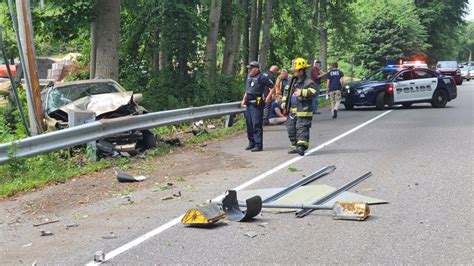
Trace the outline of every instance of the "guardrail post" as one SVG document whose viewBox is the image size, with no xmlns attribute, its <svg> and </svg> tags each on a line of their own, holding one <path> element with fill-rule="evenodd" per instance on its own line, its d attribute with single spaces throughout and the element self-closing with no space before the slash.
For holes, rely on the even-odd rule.
<svg viewBox="0 0 474 266">
<path fill-rule="evenodd" d="M 235 115 L 236 114 L 231 114 L 226 116 L 225 128 L 232 127 L 234 123 Z"/>
<path fill-rule="evenodd" d="M 68 113 L 68 123 L 69 127 L 73 127 L 96 121 L 95 120 L 95 112 L 79 111 L 69 110 Z M 86 146 L 86 153 L 88 157 L 91 161 L 97 161 L 97 152 L 96 141 L 91 141 L 93 142 L 88 142 Z"/>
</svg>

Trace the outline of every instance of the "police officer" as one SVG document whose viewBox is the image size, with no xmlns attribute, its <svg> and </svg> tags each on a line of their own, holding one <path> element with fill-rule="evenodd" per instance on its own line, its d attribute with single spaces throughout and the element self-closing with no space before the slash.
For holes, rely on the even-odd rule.
<svg viewBox="0 0 474 266">
<path fill-rule="evenodd" d="M 246 149 L 255 152 L 262 151 L 263 147 L 263 115 L 265 102 L 263 96 L 266 88 L 273 87 L 273 82 L 268 77 L 268 75 L 263 75 L 260 71 L 260 64 L 256 61 L 252 61 L 247 67 L 249 71 L 246 83 L 246 91 L 241 102 L 241 107 L 246 105 L 247 107 L 245 114 L 247 130 L 247 134 L 249 143 Z"/>
<path fill-rule="evenodd" d="M 312 107 L 313 101 L 312 102 L 313 97 L 317 97 L 317 86 L 311 78 L 306 74 L 306 70 L 309 66 L 306 60 L 302 58 L 298 58 L 292 61 L 293 76 L 290 82 L 289 88 L 286 92 L 282 100 L 282 108 L 285 109 L 288 114 L 287 127 L 288 134 L 291 144 L 291 148 L 289 154 L 297 153 L 303 157 L 309 145 L 309 138 L 312 121 L 313 111 Z"/>
</svg>

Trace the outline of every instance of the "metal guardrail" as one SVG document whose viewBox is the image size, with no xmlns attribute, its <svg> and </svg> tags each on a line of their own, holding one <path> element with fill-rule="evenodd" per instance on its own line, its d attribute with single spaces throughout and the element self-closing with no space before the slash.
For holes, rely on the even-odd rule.
<svg viewBox="0 0 474 266">
<path fill-rule="evenodd" d="M 14 158 L 19 158 L 36 155 L 52 151 L 70 147 L 86 143 L 132 130 L 137 130 L 146 129 L 198 120 L 207 118 L 243 113 L 245 109 L 240 108 L 240 102 L 234 102 L 232 103 L 227 103 L 165 111 L 110 119 L 105 119 L 66 129 L 32 137 L 4 144 L 0 144 L 0 164 L 4 163 Z"/>
</svg>

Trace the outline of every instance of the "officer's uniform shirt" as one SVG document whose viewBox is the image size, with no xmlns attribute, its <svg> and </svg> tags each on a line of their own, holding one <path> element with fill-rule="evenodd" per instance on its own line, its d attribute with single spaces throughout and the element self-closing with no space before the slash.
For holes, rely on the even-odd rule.
<svg viewBox="0 0 474 266">
<path fill-rule="evenodd" d="M 248 74 L 246 85 L 247 100 L 254 100 L 258 97 L 262 97 L 264 93 L 266 88 L 271 87 L 273 86 L 273 82 L 269 79 L 269 75 L 265 73 L 260 73 L 253 77 L 249 75 Z"/>
</svg>

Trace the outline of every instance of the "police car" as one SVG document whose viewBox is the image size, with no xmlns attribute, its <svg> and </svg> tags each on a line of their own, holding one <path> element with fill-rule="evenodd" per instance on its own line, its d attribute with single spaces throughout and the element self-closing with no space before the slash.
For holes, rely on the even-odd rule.
<svg viewBox="0 0 474 266">
<path fill-rule="evenodd" d="M 351 83 L 346 86 L 343 92 L 342 102 L 347 110 L 351 110 L 356 106 L 375 106 L 377 110 L 383 109 L 386 105 L 390 107 L 395 104 L 400 104 L 407 108 L 415 103 L 429 103 L 436 108 L 441 108 L 445 107 L 447 103 L 457 97 L 457 88 L 455 82 L 452 77 L 439 75 L 435 72 L 425 68 L 409 68 L 398 66 L 390 66 L 373 73 L 363 80 Z"/>
</svg>

